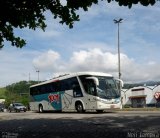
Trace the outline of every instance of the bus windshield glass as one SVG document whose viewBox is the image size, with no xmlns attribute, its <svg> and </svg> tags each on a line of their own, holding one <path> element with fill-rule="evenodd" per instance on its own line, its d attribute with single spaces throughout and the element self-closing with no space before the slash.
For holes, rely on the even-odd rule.
<svg viewBox="0 0 160 138">
<path fill-rule="evenodd" d="M 96 86 L 93 80 L 89 79 L 86 78 L 91 77 L 96 77 L 94 76 L 80 76 L 80 79 L 86 92 L 87 93 L 92 95 L 97 96 L 104 99 L 110 99 L 119 98 L 120 96 L 120 95 L 117 84 L 116 83 L 116 82 L 113 77 L 97 76 L 96 75 L 97 80 L 98 78 L 99 84 L 100 85 Z"/>
<path fill-rule="evenodd" d="M 118 87 L 115 80 L 111 77 L 110 78 L 108 77 L 97 77 L 99 81 L 99 86 L 97 86 L 97 96 L 101 98 L 107 99 L 111 99 L 118 98 L 120 97 L 120 93 L 119 92 Z"/>
</svg>

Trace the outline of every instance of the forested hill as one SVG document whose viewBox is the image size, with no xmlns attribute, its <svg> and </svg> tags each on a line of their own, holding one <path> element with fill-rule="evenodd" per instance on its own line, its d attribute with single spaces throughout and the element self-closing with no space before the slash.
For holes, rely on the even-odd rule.
<svg viewBox="0 0 160 138">
<path fill-rule="evenodd" d="M 4 88 L 0 88 L 0 99 L 5 99 L 5 93 L 6 89 Z"/>
<path fill-rule="evenodd" d="M 123 86 L 124 89 L 129 89 L 134 87 L 143 86 L 151 86 L 160 85 L 160 81 L 145 81 L 147 82 L 133 83 L 128 83 L 124 84 L 124 88 Z"/>
<path fill-rule="evenodd" d="M 26 105 L 28 105 L 29 101 L 29 88 L 30 86 L 38 83 L 37 81 L 19 81 L 21 82 L 14 83 L 3 88 L 0 88 L 0 99 L 5 99 L 6 101 L 5 103 L 8 108 L 8 106 L 9 104 L 13 102 L 21 102 Z"/>
<path fill-rule="evenodd" d="M 25 93 L 29 93 L 29 88 L 30 86 L 38 83 L 37 81 L 28 81 L 30 82 L 26 81 L 19 81 L 21 82 L 14 83 L 5 87 L 7 91 L 14 93 L 19 93 L 17 94 Z"/>
</svg>

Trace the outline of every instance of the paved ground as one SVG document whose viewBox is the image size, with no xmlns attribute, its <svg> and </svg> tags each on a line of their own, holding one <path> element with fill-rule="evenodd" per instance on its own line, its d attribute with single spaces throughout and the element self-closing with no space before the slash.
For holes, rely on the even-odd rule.
<svg viewBox="0 0 160 138">
<path fill-rule="evenodd" d="M 22 137 L 29 138 L 90 138 L 88 137 L 97 138 L 113 137 L 117 138 L 119 137 L 126 138 L 124 137 L 131 138 L 160 138 L 160 112 L 158 111 L 118 111 L 116 112 L 108 112 L 99 114 L 92 112 L 85 113 L 83 114 L 79 114 L 75 112 L 69 113 L 41 113 L 43 114 L 33 112 L 19 113 L 0 113 L 0 137 L 7 138 L 24 138 Z"/>
</svg>

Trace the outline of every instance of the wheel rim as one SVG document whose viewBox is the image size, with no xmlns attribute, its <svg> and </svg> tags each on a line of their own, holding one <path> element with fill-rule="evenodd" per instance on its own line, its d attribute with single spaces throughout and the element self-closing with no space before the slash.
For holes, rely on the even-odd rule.
<svg viewBox="0 0 160 138">
<path fill-rule="evenodd" d="M 43 111 L 43 107 L 41 105 L 39 108 L 39 112 L 42 113 Z"/>
<path fill-rule="evenodd" d="M 83 108 L 81 104 L 78 104 L 77 106 L 77 110 L 78 112 L 82 112 L 83 110 Z"/>
</svg>

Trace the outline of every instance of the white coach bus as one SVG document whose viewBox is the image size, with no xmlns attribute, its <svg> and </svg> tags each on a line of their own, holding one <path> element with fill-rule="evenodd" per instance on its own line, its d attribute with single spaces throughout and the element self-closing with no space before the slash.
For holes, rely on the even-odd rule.
<svg viewBox="0 0 160 138">
<path fill-rule="evenodd" d="M 34 85 L 30 87 L 30 95 L 31 99 L 30 104 L 30 109 L 33 111 L 43 112 L 46 111 L 60 111 L 71 110 L 69 111 L 77 110 L 77 112 L 83 112 L 86 110 L 95 110 L 98 112 L 102 112 L 106 109 L 114 109 L 119 108 L 121 107 L 120 92 L 118 85 L 119 84 L 123 85 L 123 81 L 114 79 L 112 75 L 104 73 L 96 72 L 80 72 L 78 73 L 68 74 L 55 78 L 51 79 L 51 80 Z"/>
</svg>

